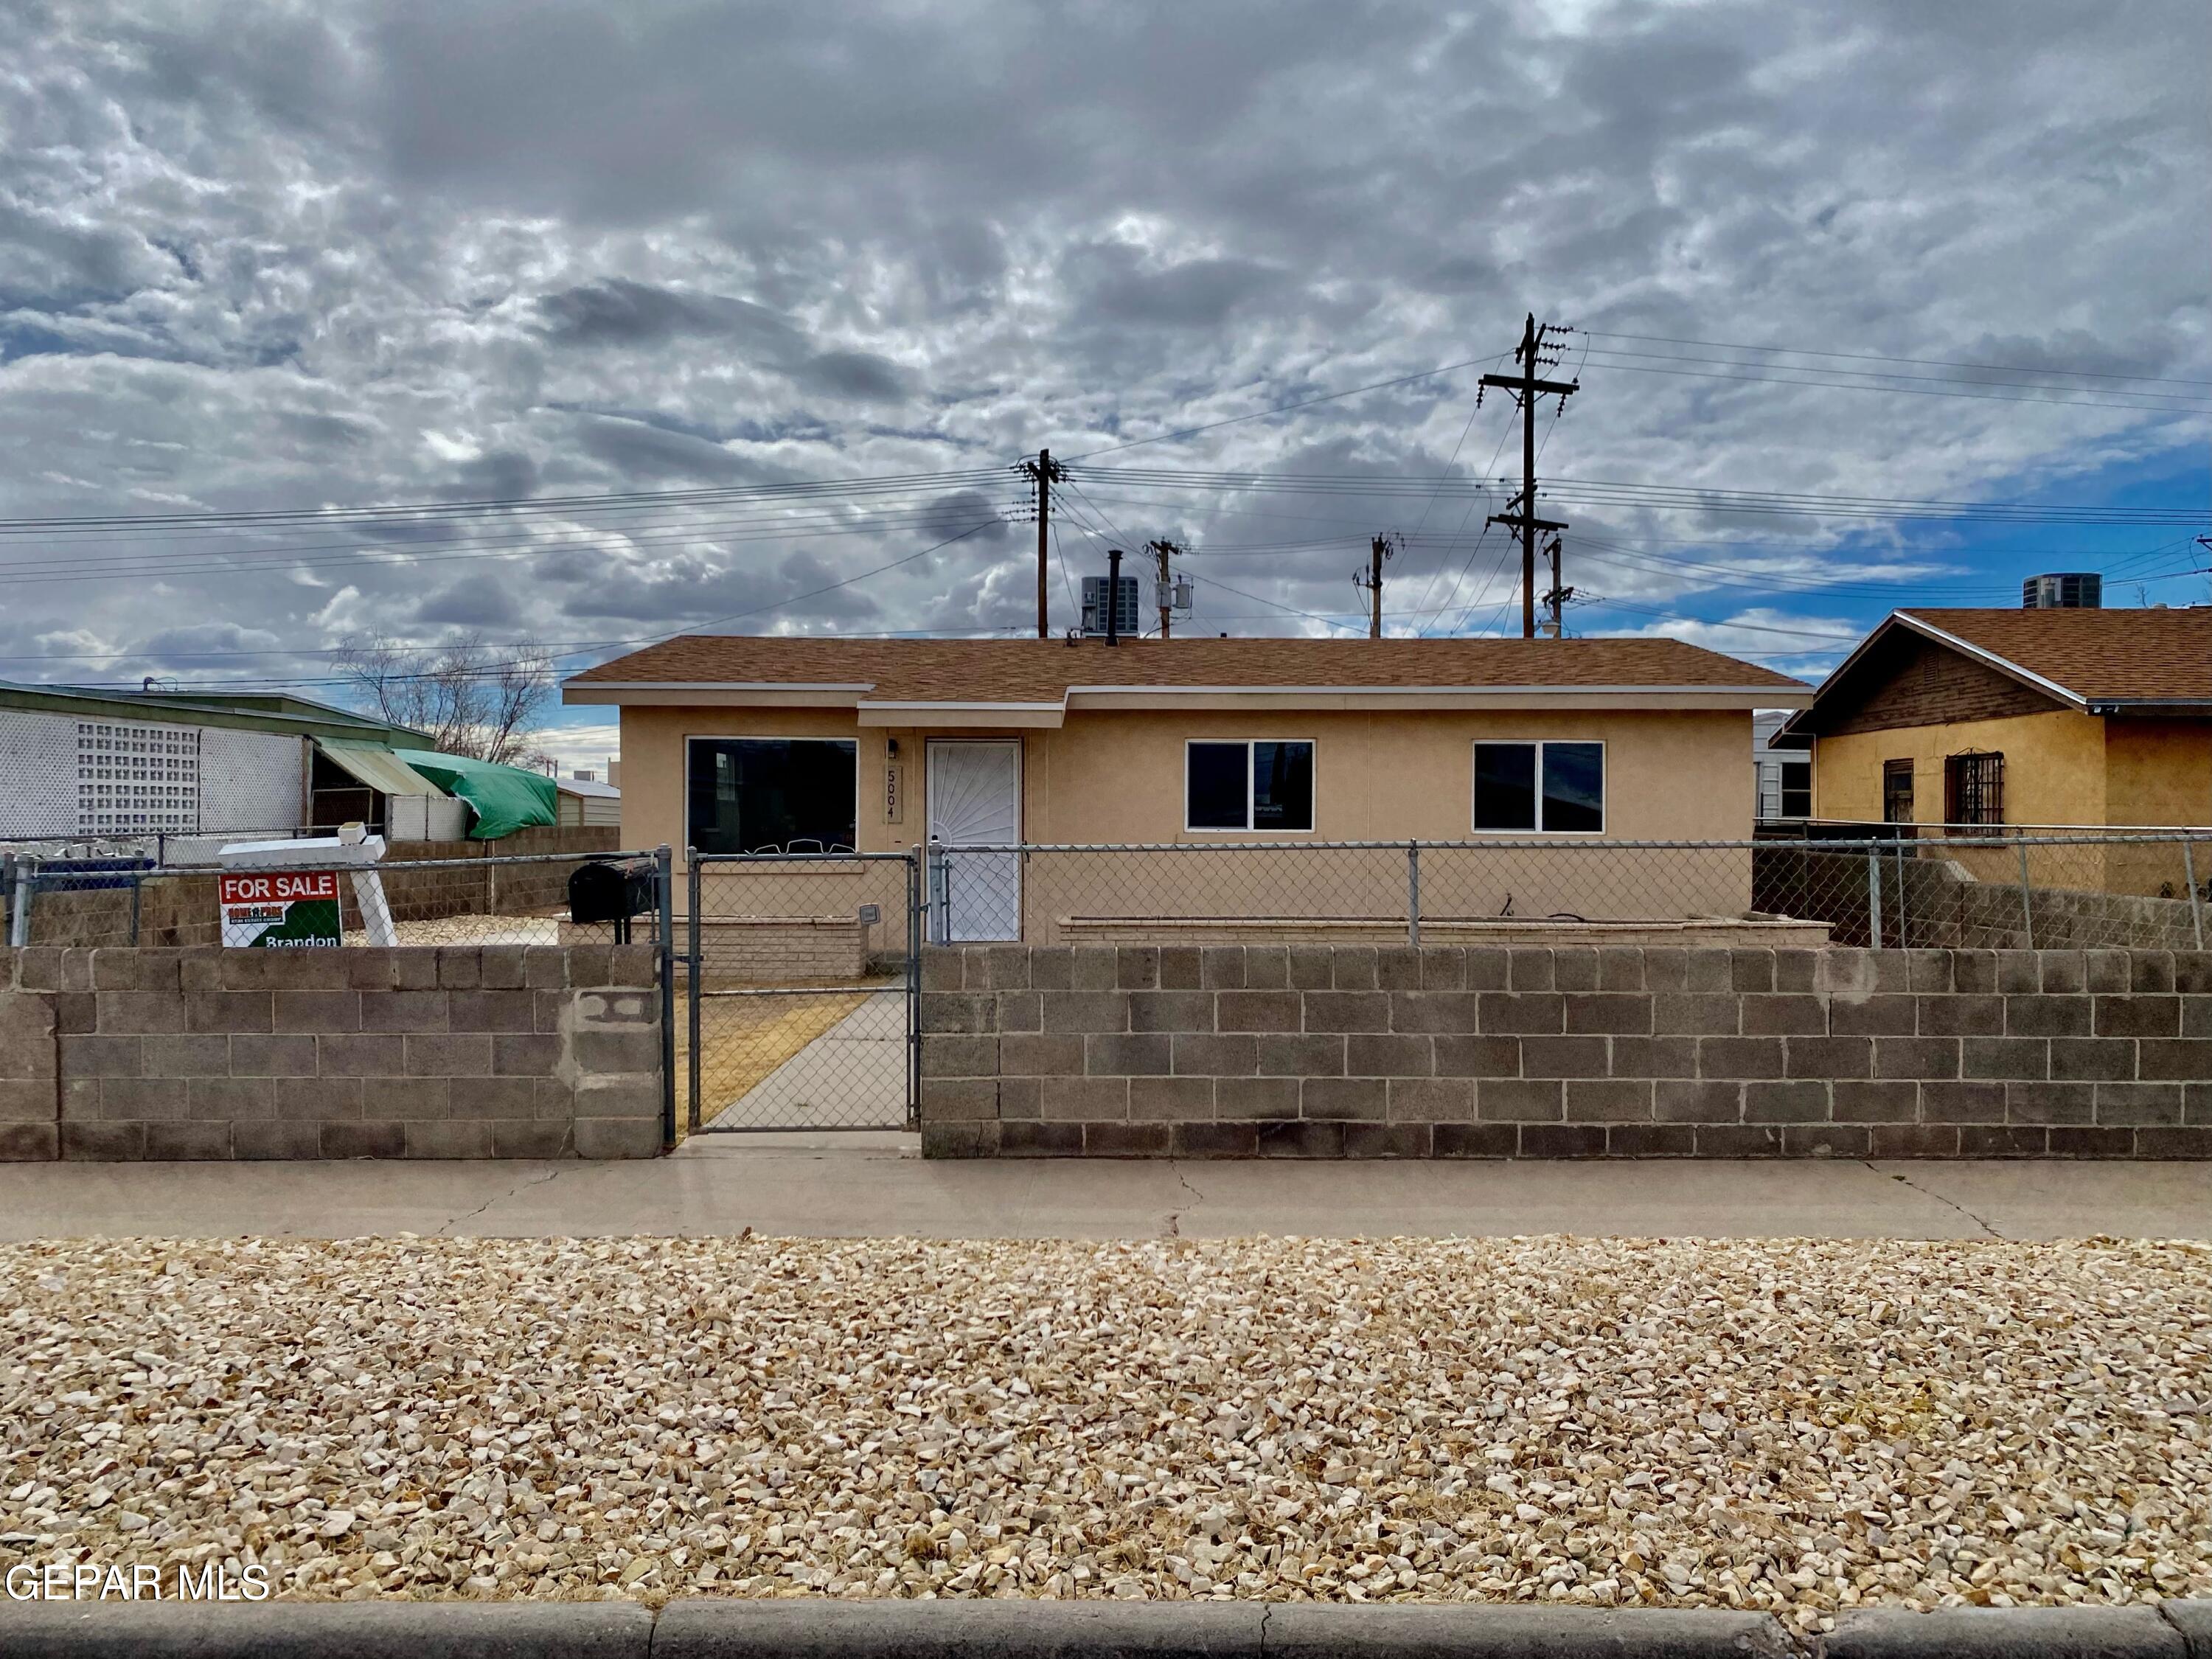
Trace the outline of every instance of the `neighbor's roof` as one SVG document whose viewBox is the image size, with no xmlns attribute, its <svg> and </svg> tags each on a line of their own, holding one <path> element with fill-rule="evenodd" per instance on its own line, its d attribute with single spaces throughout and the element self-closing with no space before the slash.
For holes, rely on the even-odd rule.
<svg viewBox="0 0 2212 1659">
<path fill-rule="evenodd" d="M 1063 710 L 1077 699 L 1097 706 L 1128 706 L 1200 695 L 1311 697 L 1381 694 L 1462 701 L 1472 696 L 1565 693 L 1580 701 L 1691 693 L 1759 707 L 1793 706 L 1811 695 L 1802 682 L 1688 644 L 1668 639 L 1441 640 L 1177 639 L 1125 641 L 1112 647 L 1103 640 L 844 640 L 799 637 L 693 635 L 670 640 L 584 672 L 565 683 L 570 702 L 684 701 L 685 693 L 730 701 L 733 693 L 921 714 L 938 708 Z"/>
<path fill-rule="evenodd" d="M 606 799 L 619 799 L 621 793 L 618 787 L 602 781 L 557 776 L 556 781 L 558 792 L 581 798 Z"/>
<path fill-rule="evenodd" d="M 2051 698 L 2054 703 L 2094 714 L 2212 714 L 2212 605 L 2178 609 L 1911 609 L 1892 612 L 1825 680 L 1814 703 L 1794 714 L 1774 740 L 1775 747 L 1801 747 L 1853 673 L 1880 642 L 1900 629 L 1940 642 Z"/>
<path fill-rule="evenodd" d="M 1911 609 L 1896 613 L 1899 622 L 2052 688 L 2084 704 L 2186 702 L 2212 703 L 2212 606 L 2173 609 Z"/>
<path fill-rule="evenodd" d="M 0 682 L 0 707 L 98 720 L 248 730 L 288 735 L 358 740 L 403 749 L 428 748 L 430 739 L 422 733 L 383 720 L 299 698 L 231 695 L 214 687 L 193 692 L 155 692 L 67 685 Z"/>
</svg>

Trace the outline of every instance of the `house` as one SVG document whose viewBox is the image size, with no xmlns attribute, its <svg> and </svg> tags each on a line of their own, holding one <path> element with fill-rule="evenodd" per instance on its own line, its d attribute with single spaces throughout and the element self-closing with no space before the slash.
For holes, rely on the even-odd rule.
<svg viewBox="0 0 2212 1659">
<path fill-rule="evenodd" d="M 1814 701 L 1789 719 L 1774 741 L 1812 753 L 1812 814 L 1823 819 L 1971 826 L 2139 826 L 2212 824 L 2212 605 L 2178 609 L 1916 609 L 1894 611 L 1825 680 Z"/>
<path fill-rule="evenodd" d="M 1249 842 L 1534 841 L 1571 847 L 1638 839 L 1743 840 L 1753 824 L 1754 779 L 1744 763 L 1753 708 L 1803 707 L 1811 689 L 1786 677 L 1673 640 L 858 640 L 699 635 L 675 638 L 582 672 L 564 684 L 564 702 L 617 707 L 629 781 L 621 800 L 623 841 L 718 854 L 963 845 L 1167 843 L 1195 849 Z M 1083 919 L 1266 914 L 1286 882 L 1325 889 L 1334 911 L 1403 915 L 1405 854 L 1316 853 L 1302 867 L 1280 858 L 1088 861 L 1059 858 L 1056 890 L 1040 860 L 978 853 L 939 910 L 951 938 L 1064 939 Z M 1606 872 L 1534 851 L 1476 877 L 1436 866 L 1437 908 L 1477 914 L 1674 916 L 1743 913 L 1749 899 L 1749 855 L 1712 857 L 1693 878 L 1655 860 L 1616 859 Z"/>
<path fill-rule="evenodd" d="M 1760 823 L 1804 819 L 1811 816 L 1811 761 L 1795 750 L 1778 751 L 1770 746 L 1789 717 L 1788 711 L 1769 710 L 1755 714 L 1753 723 L 1753 762 L 1756 777 L 1756 817 Z"/>
<path fill-rule="evenodd" d="M 2003 836 L 2004 827 L 2063 837 L 2067 830 L 2212 824 L 2212 607 L 2115 610 L 2056 606 L 2033 609 L 1916 609 L 1893 612 L 1825 682 L 1812 704 L 1790 716 L 1774 743 L 1811 750 L 1814 816 L 1825 820 L 1953 826 L 1947 860 L 1955 875 L 1984 884 L 2014 881 L 2056 890 L 2174 899 L 2208 884 L 2193 854 L 2169 841 L 1979 850 L 1955 845 L 1961 839 Z"/>
<path fill-rule="evenodd" d="M 590 772 L 579 769 L 565 778 L 556 778 L 558 823 L 567 827 L 618 827 L 620 823 L 620 789 L 611 783 L 599 781 Z"/>
<path fill-rule="evenodd" d="M 217 842 L 245 834 L 328 832 L 353 821 L 393 839 L 489 838 L 526 825 L 555 823 L 552 782 L 527 773 L 436 754 L 427 734 L 294 695 L 141 690 L 0 684 L 0 840 L 50 852 L 69 847 L 149 854 L 175 863 L 210 857 Z"/>
<path fill-rule="evenodd" d="M 428 749 L 426 735 L 292 695 L 191 693 L 0 684 L 0 840 L 21 842 L 157 842 L 204 852 L 200 839 L 246 831 L 293 833 L 309 824 L 366 817 L 374 796 L 403 782 L 399 753 Z M 368 781 L 356 774 L 379 760 L 391 764 Z M 375 757 L 357 765 L 338 763 L 332 756 Z M 437 792 L 409 772 L 406 787 Z M 327 791 L 359 791 L 339 800 Z"/>
</svg>

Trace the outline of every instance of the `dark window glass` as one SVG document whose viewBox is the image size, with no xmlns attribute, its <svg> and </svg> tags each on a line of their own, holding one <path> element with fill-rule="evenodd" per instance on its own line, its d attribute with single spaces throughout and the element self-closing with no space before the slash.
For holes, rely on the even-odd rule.
<svg viewBox="0 0 2212 1659">
<path fill-rule="evenodd" d="M 1782 816 L 1786 818 L 1806 818 L 1811 817 L 1811 763 L 1808 762 L 1784 762 L 1781 768 Z"/>
<path fill-rule="evenodd" d="M 1525 743 L 1478 743 L 1475 746 L 1474 828 L 1487 830 L 1533 830 L 1537 827 L 1535 786 L 1536 744 Z"/>
<path fill-rule="evenodd" d="M 1254 829 L 1304 831 L 1313 828 L 1313 744 L 1307 742 L 1259 742 L 1253 744 L 1253 825 Z"/>
<path fill-rule="evenodd" d="M 1595 743 L 1547 743 L 1543 745 L 1543 828 L 1548 832 L 1597 832 L 1603 829 L 1603 749 Z"/>
<path fill-rule="evenodd" d="M 1241 743 L 1193 743 L 1187 745 L 1187 827 L 1193 829 L 1243 829 L 1248 827 L 1249 746 Z"/>
<path fill-rule="evenodd" d="M 704 853 L 736 853 L 853 849 L 856 845 L 856 743 L 849 740 L 799 739 L 695 739 L 689 744 L 689 844 Z"/>
</svg>

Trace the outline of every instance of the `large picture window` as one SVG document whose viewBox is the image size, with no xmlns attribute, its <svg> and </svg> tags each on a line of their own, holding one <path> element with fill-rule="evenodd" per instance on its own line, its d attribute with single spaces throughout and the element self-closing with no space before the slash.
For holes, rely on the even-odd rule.
<svg viewBox="0 0 2212 1659">
<path fill-rule="evenodd" d="M 1308 740 L 1192 741 L 1186 744 L 1186 830 L 1310 832 L 1314 825 L 1314 744 Z"/>
<path fill-rule="evenodd" d="M 851 850 L 857 845 L 857 744 L 854 740 L 693 738 L 688 744 L 688 844 L 702 852 L 722 854 Z"/>
<path fill-rule="evenodd" d="M 1474 745 L 1474 827 L 1477 831 L 1596 834 L 1604 831 L 1604 745 L 1599 742 L 1479 742 Z"/>
</svg>

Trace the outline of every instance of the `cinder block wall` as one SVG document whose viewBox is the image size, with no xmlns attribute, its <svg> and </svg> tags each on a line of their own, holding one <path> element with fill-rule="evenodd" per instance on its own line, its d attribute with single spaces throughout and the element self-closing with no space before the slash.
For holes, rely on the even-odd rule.
<svg viewBox="0 0 2212 1659">
<path fill-rule="evenodd" d="M 661 1055 L 655 957 L 652 946 L 489 946 L 379 950 L 59 949 L 0 950 L 0 1158 L 648 1158 L 660 1150 Z"/>
<path fill-rule="evenodd" d="M 928 1156 L 2212 1158 L 2212 953 L 1618 948 L 1407 949 L 1348 947 L 1051 948 L 995 945 L 927 949 L 922 963 L 922 1138 Z"/>
</svg>

